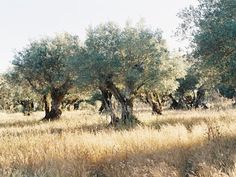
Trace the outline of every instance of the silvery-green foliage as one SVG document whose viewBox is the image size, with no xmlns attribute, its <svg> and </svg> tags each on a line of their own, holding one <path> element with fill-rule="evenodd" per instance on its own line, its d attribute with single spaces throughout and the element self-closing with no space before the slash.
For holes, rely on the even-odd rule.
<svg viewBox="0 0 236 177">
<path fill-rule="evenodd" d="M 14 68 L 14 72 L 20 73 L 22 78 L 28 81 L 32 88 L 42 94 L 48 93 L 52 88 L 58 88 L 67 82 L 72 82 L 74 78 L 74 73 L 68 69 L 68 60 L 69 60 L 80 52 L 80 42 L 78 36 L 74 36 L 67 33 L 63 33 L 65 34 L 60 34 L 50 38 L 44 38 L 40 40 L 30 42 L 24 49 L 16 54 L 13 61 Z"/>
<path fill-rule="evenodd" d="M 0 107 L 1 111 L 3 109 L 7 110 L 16 111 L 16 106 L 20 104 L 20 101 L 25 100 L 33 100 L 35 104 L 36 103 L 40 103 L 40 96 L 35 93 L 34 93 L 28 83 L 24 81 L 17 82 L 17 78 L 18 79 L 20 78 L 15 74 L 11 73 L 7 73 L 4 75 L 0 75 Z"/>
<path fill-rule="evenodd" d="M 185 74 L 185 67 L 184 60 L 180 57 L 170 57 L 170 55 L 165 44 L 165 41 L 162 37 L 162 33 L 159 29 L 153 30 L 141 24 L 134 26 L 128 24 L 123 28 L 113 23 L 109 23 L 105 24 L 102 24 L 94 28 L 88 29 L 87 38 L 85 42 L 85 52 L 82 58 L 80 57 L 75 58 L 74 66 L 86 76 L 82 78 L 86 78 L 88 85 L 93 85 L 98 86 L 105 83 L 108 80 L 112 80 L 123 92 L 123 94 L 128 95 L 137 94 L 138 91 L 143 88 L 150 89 L 156 89 L 168 92 L 175 90 L 178 86 L 176 79 L 183 77 Z"/>
<path fill-rule="evenodd" d="M 180 17 L 182 18 L 183 22 L 182 22 L 179 30 L 183 36 L 192 36 L 191 39 L 193 51 L 193 57 L 195 58 L 202 77 L 205 83 L 222 83 L 230 85 L 236 88 L 236 45 L 235 41 L 236 37 L 236 0 L 199 0 L 198 6 L 194 7 L 190 7 L 186 9 L 180 13 Z"/>
</svg>

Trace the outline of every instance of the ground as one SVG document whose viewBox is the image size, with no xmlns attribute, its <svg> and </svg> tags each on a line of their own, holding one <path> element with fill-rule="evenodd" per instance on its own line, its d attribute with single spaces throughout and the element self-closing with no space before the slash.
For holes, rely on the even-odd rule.
<svg viewBox="0 0 236 177">
<path fill-rule="evenodd" d="M 0 176 L 22 177 L 25 176 L 29 177 L 33 176 L 42 177 L 78 177 L 83 176 L 106 177 L 137 177 L 142 176 L 149 177 L 159 177 L 202 176 L 206 177 L 229 176 L 236 176 L 236 110 L 231 109 L 219 111 L 214 110 L 184 111 L 165 111 L 162 116 L 157 116 L 151 115 L 150 111 L 137 111 L 136 116 L 143 123 L 133 128 L 127 129 L 120 127 L 116 129 L 107 127 L 109 120 L 105 115 L 100 115 L 93 111 L 84 111 L 64 112 L 61 120 L 53 122 L 42 122 L 38 121 L 43 117 L 43 112 L 38 112 L 29 117 L 26 117 L 19 113 L 13 114 L 0 113 Z"/>
</svg>

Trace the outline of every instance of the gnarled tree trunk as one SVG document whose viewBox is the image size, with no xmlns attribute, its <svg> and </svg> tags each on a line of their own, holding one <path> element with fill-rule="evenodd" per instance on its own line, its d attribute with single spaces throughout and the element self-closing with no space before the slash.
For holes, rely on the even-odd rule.
<svg viewBox="0 0 236 177">
<path fill-rule="evenodd" d="M 148 93 L 146 90 L 145 94 L 146 96 L 146 100 L 148 104 L 152 107 L 152 114 L 158 114 L 162 115 L 162 109 L 163 111 L 162 106 L 162 104 L 158 94 L 154 93 Z"/>
<path fill-rule="evenodd" d="M 121 117 L 122 122 L 126 125 L 129 125 L 134 123 L 135 119 L 134 120 L 133 109 L 133 99 L 126 99 L 128 98 L 124 99 L 121 103 L 122 112 Z"/>
<path fill-rule="evenodd" d="M 116 126 L 116 125 L 119 121 L 119 120 L 116 116 L 113 109 L 112 104 L 111 98 L 112 96 L 111 92 L 109 92 L 109 90 L 102 86 L 99 87 L 99 88 L 101 92 L 103 97 L 103 101 L 102 106 L 104 106 L 104 109 L 108 111 L 110 115 L 111 119 L 110 125 Z M 100 108 L 99 111 L 101 111 L 100 109 L 102 108 Z"/>
<path fill-rule="evenodd" d="M 159 95 L 157 93 L 153 93 L 152 106 L 153 104 L 152 108 L 153 114 L 157 114 L 162 115 L 163 108 L 162 105 Z"/>
<path fill-rule="evenodd" d="M 62 101 L 65 96 L 65 93 L 59 89 L 53 88 L 51 94 L 51 100 L 52 98 L 51 104 L 51 108 L 49 112 L 47 112 L 43 120 L 56 120 L 60 118 L 62 113 L 61 109 L 60 109 Z M 46 109 L 46 106 L 45 107 Z M 46 113 L 46 110 L 45 111 Z"/>
<path fill-rule="evenodd" d="M 50 111 L 50 103 L 49 105 L 48 95 L 43 95 L 43 101 L 45 114 L 45 118 L 46 117 L 50 116 L 48 115 Z"/>
<path fill-rule="evenodd" d="M 173 94 L 169 94 L 169 98 L 170 98 L 172 102 L 170 106 L 171 109 L 181 109 L 181 107 L 179 103 L 172 95 Z"/>
<path fill-rule="evenodd" d="M 197 92 L 197 96 L 195 104 L 195 108 L 203 107 L 204 109 L 208 109 L 207 105 L 204 103 L 205 97 L 205 90 L 202 85 L 198 90 Z"/>
<path fill-rule="evenodd" d="M 112 93 L 108 91 L 108 90 L 101 86 L 100 85 L 100 90 L 102 94 L 102 103 L 100 109 L 99 107 L 99 111 L 100 115 L 103 111 L 109 111 L 110 109 L 111 107 L 112 109 L 112 103 L 111 99 L 112 97 Z"/>
<path fill-rule="evenodd" d="M 128 98 L 121 94 L 120 90 L 116 87 L 112 81 L 108 81 L 106 84 L 106 86 L 109 90 L 115 97 L 119 102 L 121 106 L 121 121 L 126 125 L 130 125 L 134 123 L 135 123 L 136 120 L 133 114 L 133 98 Z"/>
<path fill-rule="evenodd" d="M 68 91 L 73 85 L 71 81 L 69 80 L 66 81 L 66 82 L 59 87 L 57 88 L 53 87 L 51 90 L 51 100 L 52 98 L 51 105 L 51 109 L 47 115 L 42 119 L 44 120 L 56 120 L 60 118 L 62 113 L 62 112 L 60 108 L 63 100 L 65 96 Z"/>
</svg>

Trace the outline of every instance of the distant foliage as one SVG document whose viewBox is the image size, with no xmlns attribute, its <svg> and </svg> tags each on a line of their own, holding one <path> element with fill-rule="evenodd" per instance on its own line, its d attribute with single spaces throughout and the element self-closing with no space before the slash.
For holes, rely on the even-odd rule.
<svg viewBox="0 0 236 177">
<path fill-rule="evenodd" d="M 37 110 L 41 110 L 42 108 L 41 99 L 39 96 L 39 95 L 32 91 L 31 87 L 25 81 L 21 81 L 21 83 L 16 83 L 15 80 L 17 79 L 15 75 L 13 79 L 9 72 L 8 74 L 0 76 L 0 110 L 4 110 L 12 112 L 15 112 L 22 111 L 24 108 L 21 102 L 25 100 L 32 100 L 30 101 L 34 102 L 34 109 Z"/>
<path fill-rule="evenodd" d="M 236 0 L 199 0 L 199 5 L 196 7 L 189 7 L 182 11 L 179 15 L 183 21 L 180 26 L 179 34 L 180 34 L 184 37 L 188 37 L 191 39 L 193 51 L 193 55 L 197 60 L 199 67 L 201 70 L 201 75 L 207 79 L 207 82 L 219 83 L 223 83 L 236 88 L 236 48 L 235 44 L 236 34 Z"/>
<path fill-rule="evenodd" d="M 220 85 L 218 86 L 220 94 L 227 98 L 233 99 L 232 98 L 236 97 L 236 89 L 231 86 Z"/>
</svg>

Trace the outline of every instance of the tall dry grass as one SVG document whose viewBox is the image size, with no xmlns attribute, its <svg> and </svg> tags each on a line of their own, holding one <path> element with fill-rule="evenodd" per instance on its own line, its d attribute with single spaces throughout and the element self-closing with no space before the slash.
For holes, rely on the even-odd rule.
<svg viewBox="0 0 236 177">
<path fill-rule="evenodd" d="M 0 176 L 13 176 L 17 177 L 22 176 L 58 177 L 62 176 L 69 177 L 89 176 L 110 177 L 136 177 L 143 176 L 148 177 L 191 176 L 203 176 L 207 177 L 224 176 L 236 176 L 236 110 L 232 110 L 220 111 L 166 111 L 163 116 L 154 116 L 147 112 L 136 112 L 137 117 L 142 121 L 142 125 L 136 127 L 132 129 L 113 129 L 107 127 L 108 118 L 89 111 L 65 112 L 62 119 L 58 121 L 45 123 L 39 121 L 43 116 L 42 112 L 36 113 L 28 118 L 20 114 L 10 114 L 0 113 Z"/>
</svg>

